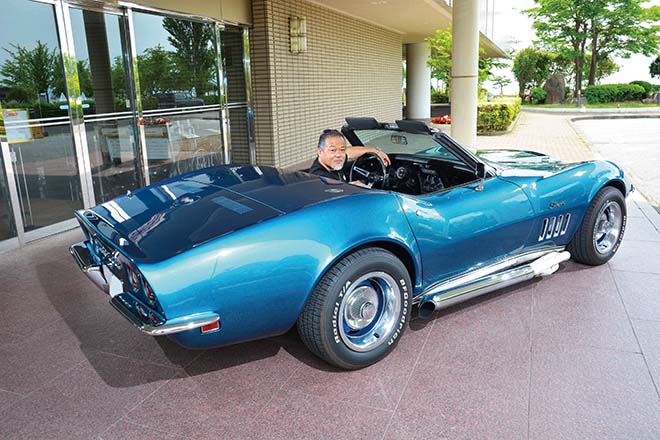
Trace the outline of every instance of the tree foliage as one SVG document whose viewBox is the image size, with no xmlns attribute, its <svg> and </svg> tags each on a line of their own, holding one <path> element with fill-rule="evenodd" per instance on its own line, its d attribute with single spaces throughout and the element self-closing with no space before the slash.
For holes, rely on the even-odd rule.
<svg viewBox="0 0 660 440">
<path fill-rule="evenodd" d="M 4 86 L 23 89 L 30 100 L 37 100 L 42 93 L 48 96 L 55 83 L 56 75 L 62 76 L 62 66 L 57 49 L 49 50 L 47 43 L 37 41 L 36 47 L 30 50 L 24 46 L 14 44 L 10 44 L 12 49 L 2 48 L 9 56 L 0 67 L 0 73 L 4 78 L 1 82 Z"/>
<path fill-rule="evenodd" d="M 171 55 L 173 60 L 179 71 L 179 77 L 184 79 L 188 83 L 185 89 L 190 90 L 194 87 L 198 96 L 202 96 L 208 89 L 214 73 L 215 53 L 213 45 L 213 31 L 211 26 L 207 24 L 170 18 L 164 18 L 162 27 L 169 33 L 168 40 L 175 50 Z"/>
<path fill-rule="evenodd" d="M 430 56 L 426 62 L 431 69 L 431 76 L 436 79 L 443 82 L 449 89 L 451 82 L 452 56 L 452 32 L 450 28 L 449 29 L 437 30 L 435 35 L 427 39 L 431 52 Z M 502 67 L 506 64 L 497 59 L 483 57 L 483 49 L 479 49 L 482 55 L 479 59 L 478 70 L 478 84 L 480 85 L 491 77 L 493 69 L 497 67 Z"/>
<path fill-rule="evenodd" d="M 657 50 L 660 40 L 660 27 L 656 24 L 660 18 L 660 7 L 641 7 L 645 0 L 535 0 L 537 7 L 524 11 L 534 19 L 533 26 L 542 43 L 550 50 L 572 60 L 576 89 L 581 91 L 586 57 L 590 55 L 588 66 L 588 84 L 594 84 L 598 75 L 599 62 L 602 70 L 608 63 L 600 61 L 616 56 L 627 57 L 635 53 L 650 54 Z"/>
<path fill-rule="evenodd" d="M 503 94 L 503 88 L 508 85 L 511 84 L 511 80 L 508 78 L 501 76 L 493 76 L 491 79 L 494 85 L 500 89 L 500 96 L 504 95 Z"/>
<path fill-rule="evenodd" d="M 512 70 L 515 77 L 519 84 L 519 96 L 523 97 L 526 90 L 536 87 L 541 87 L 543 83 L 549 76 L 553 70 L 554 56 L 548 52 L 530 47 L 522 50 L 517 53 L 514 58 Z"/>
<path fill-rule="evenodd" d="M 649 65 L 649 70 L 651 77 L 660 77 L 660 56 L 659 56 Z"/>
</svg>

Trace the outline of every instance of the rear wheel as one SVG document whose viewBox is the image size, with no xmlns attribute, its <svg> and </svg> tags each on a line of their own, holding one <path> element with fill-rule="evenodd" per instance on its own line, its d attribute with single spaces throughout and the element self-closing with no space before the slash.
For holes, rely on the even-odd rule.
<svg viewBox="0 0 660 440">
<path fill-rule="evenodd" d="M 567 248 L 575 261 L 590 265 L 602 265 L 611 259 L 617 251 L 623 238 L 626 225 L 627 213 L 624 195 L 614 187 L 606 187 L 600 190 L 589 206 L 582 221 L 575 235 Z"/>
<path fill-rule="evenodd" d="M 406 268 L 396 256 L 382 248 L 367 248 L 352 253 L 338 262 L 325 274 L 310 296 L 298 321 L 298 330 L 302 340 L 313 353 L 330 363 L 343 369 L 359 369 L 375 363 L 386 356 L 395 346 L 404 331 L 410 316 L 411 304 L 410 300 L 411 282 Z"/>
</svg>

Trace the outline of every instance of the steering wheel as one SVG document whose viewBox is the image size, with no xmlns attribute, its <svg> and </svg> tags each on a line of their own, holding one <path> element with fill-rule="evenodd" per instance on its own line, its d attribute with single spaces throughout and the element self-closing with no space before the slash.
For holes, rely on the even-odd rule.
<svg viewBox="0 0 660 440">
<path fill-rule="evenodd" d="M 365 184 L 370 188 L 374 187 L 378 188 L 382 188 L 386 174 L 386 165 L 380 156 L 374 153 L 368 152 L 363 154 L 354 161 L 351 167 L 349 175 L 349 182 L 352 182 L 356 180 L 366 181 Z M 358 178 L 354 180 L 354 174 Z"/>
</svg>

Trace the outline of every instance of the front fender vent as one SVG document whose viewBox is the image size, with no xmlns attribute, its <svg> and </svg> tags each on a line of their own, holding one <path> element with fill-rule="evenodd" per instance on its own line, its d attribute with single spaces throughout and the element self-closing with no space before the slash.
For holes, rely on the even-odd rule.
<svg viewBox="0 0 660 440">
<path fill-rule="evenodd" d="M 558 216 L 554 216 L 543 219 L 542 226 L 538 237 L 538 241 L 548 240 L 549 239 L 564 235 L 567 231 L 570 223 L 571 217 L 571 213 L 566 213 Z"/>
</svg>

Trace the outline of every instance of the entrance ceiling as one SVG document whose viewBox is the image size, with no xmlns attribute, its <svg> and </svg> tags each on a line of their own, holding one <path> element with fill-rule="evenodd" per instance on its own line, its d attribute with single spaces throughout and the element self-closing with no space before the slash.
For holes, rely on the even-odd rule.
<svg viewBox="0 0 660 440">
<path fill-rule="evenodd" d="M 313 2 L 336 11 L 385 28 L 401 34 L 404 44 L 424 42 L 425 38 L 434 35 L 437 29 L 444 29 L 452 25 L 452 9 L 442 0 L 324 0 Z M 499 47 L 484 35 L 480 33 L 480 45 L 485 51 L 486 57 L 505 57 L 506 55 Z"/>
</svg>

